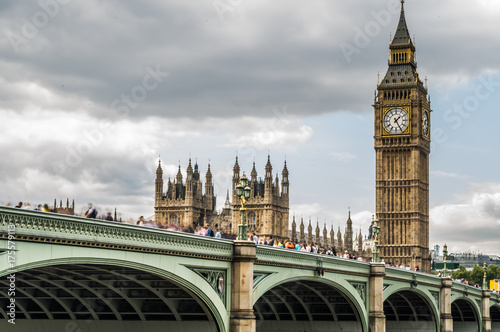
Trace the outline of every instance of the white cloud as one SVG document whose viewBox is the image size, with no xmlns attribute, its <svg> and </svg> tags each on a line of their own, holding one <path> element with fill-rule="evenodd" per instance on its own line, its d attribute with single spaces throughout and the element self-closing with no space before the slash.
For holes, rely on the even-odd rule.
<svg viewBox="0 0 500 332">
<path fill-rule="evenodd" d="M 285 108 L 284 112 L 274 111 L 275 116 L 265 120 L 261 118 L 246 117 L 237 121 L 230 121 L 235 123 L 234 129 L 240 129 L 243 134 L 239 134 L 236 130 L 227 129 L 229 133 L 229 142 L 222 144 L 222 146 L 239 148 L 244 149 L 252 148 L 257 150 L 270 149 L 295 149 L 298 144 L 303 144 L 309 141 L 313 134 L 313 129 L 309 126 L 305 125 L 299 117 L 288 115 Z"/>
<path fill-rule="evenodd" d="M 475 193 L 470 196 L 468 204 L 452 205 L 444 205 L 433 208 L 430 212 L 431 226 L 430 224 L 431 247 L 435 244 L 443 245 L 445 242 L 454 250 L 459 252 L 474 251 L 479 250 L 486 254 L 500 254 L 499 240 L 500 234 L 500 192 L 494 193 Z"/>
</svg>

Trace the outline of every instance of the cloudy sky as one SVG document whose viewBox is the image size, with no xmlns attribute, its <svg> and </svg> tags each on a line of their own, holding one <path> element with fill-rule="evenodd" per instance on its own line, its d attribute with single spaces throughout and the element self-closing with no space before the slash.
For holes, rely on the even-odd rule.
<svg viewBox="0 0 500 332">
<path fill-rule="evenodd" d="M 244 171 L 250 172 L 253 160 L 261 176 L 269 152 L 275 173 L 281 173 L 285 157 L 290 173 L 291 212 L 333 228 L 344 227 L 350 206 L 355 231 L 366 233 L 374 208 L 373 100 L 378 74 L 385 75 L 389 41 L 397 26 L 400 4 L 399 0 L 272 0 L 209 0 L 195 1 L 149 0 L 140 1 L 2 0 L 0 4 L 0 186 L 0 202 L 29 201 L 34 204 L 74 198 L 79 212 L 91 201 L 103 212 L 116 208 L 124 219 L 153 215 L 154 176 L 160 155 L 165 177 L 174 176 L 180 162 L 184 172 L 190 157 L 197 161 L 203 175 L 210 161 L 219 207 L 223 204 L 236 154 Z M 456 1 L 407 0 L 405 4 L 408 27 L 416 42 L 420 77 L 427 77 L 432 105 L 431 197 L 431 246 L 447 243 L 451 252 L 468 251 L 500 254 L 500 179 L 499 174 L 500 70 L 500 3 L 496 0 Z"/>
</svg>

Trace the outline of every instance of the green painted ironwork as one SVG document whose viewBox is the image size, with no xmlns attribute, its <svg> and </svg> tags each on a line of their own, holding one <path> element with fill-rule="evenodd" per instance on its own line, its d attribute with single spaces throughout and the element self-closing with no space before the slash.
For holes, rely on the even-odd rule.
<svg viewBox="0 0 500 332">
<path fill-rule="evenodd" d="M 366 301 L 366 292 L 367 288 L 366 287 L 366 283 L 352 282 L 350 282 L 350 283 L 358 293 L 363 301 Z"/>
<path fill-rule="evenodd" d="M 174 252 L 194 255 L 217 259 L 232 259 L 233 247 L 231 240 L 207 238 L 197 235 L 154 228 L 86 218 L 35 211 L 23 210 L 12 208 L 0 207 L 0 234 L 8 234 L 9 228 L 15 229 L 16 240 L 47 241 L 57 240 L 61 244 L 75 244 L 96 246 L 103 245 L 117 246 L 121 249 L 132 247 L 142 249 L 148 249 L 150 253 L 156 250 L 162 250 L 166 252 Z"/>
<path fill-rule="evenodd" d="M 201 269 L 193 268 L 191 269 L 198 274 L 209 283 L 211 287 L 215 290 L 227 308 L 226 294 L 227 290 L 227 271 L 225 270 Z"/>
</svg>

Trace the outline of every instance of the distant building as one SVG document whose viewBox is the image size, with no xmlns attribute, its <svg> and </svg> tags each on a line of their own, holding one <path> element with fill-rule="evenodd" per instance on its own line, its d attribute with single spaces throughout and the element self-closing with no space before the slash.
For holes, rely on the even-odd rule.
<svg viewBox="0 0 500 332">
<path fill-rule="evenodd" d="M 297 232 L 297 225 L 294 214 L 292 224 L 289 236 L 294 243 L 306 244 L 317 244 L 325 249 L 334 248 L 338 255 L 346 252 L 347 251 L 351 256 L 360 257 L 370 262 L 372 256 L 373 240 L 370 235 L 364 238 L 361 232 L 354 237 L 353 233 L 351 215 L 349 210 L 348 218 L 346 221 L 345 233 L 343 236 L 339 225 L 338 231 L 336 236 L 332 225 L 329 232 L 325 222 L 322 231 L 319 226 L 319 221 L 317 221 L 314 234 L 310 217 L 306 233 L 303 217 L 301 217 L 299 228 Z M 369 234 L 371 234 L 372 223 L 369 229 Z"/>
<path fill-rule="evenodd" d="M 163 172 L 160 161 L 156 170 L 155 191 L 155 221 L 166 224 L 172 224 L 182 227 L 191 227 L 202 226 L 208 223 L 215 228 L 220 228 L 224 234 L 237 234 L 239 224 L 241 220 L 240 205 L 235 189 L 242 175 L 237 157 L 233 170 L 232 189 L 232 203 L 230 202 L 228 189 L 224 207 L 219 214 L 216 209 L 216 198 L 212 181 L 212 174 L 209 164 L 205 179 L 205 189 L 203 194 L 201 176 L 197 163 L 192 167 L 190 158 L 186 173 L 185 184 L 180 166 L 174 182 L 168 179 L 166 192 L 164 191 Z M 248 232 L 255 232 L 257 236 L 267 238 L 272 235 L 275 239 L 283 239 L 288 237 L 289 205 L 289 175 L 286 163 L 283 168 L 281 186 L 277 173 L 274 182 L 272 175 L 272 166 L 269 155 L 265 169 L 266 173 L 264 179 L 258 177 L 254 162 L 249 181 L 251 193 L 246 205 L 246 219 L 248 226 Z"/>
<path fill-rule="evenodd" d="M 456 269 L 461 265 L 470 270 L 476 265 L 482 266 L 485 261 L 487 265 L 493 264 L 500 267 L 500 257 L 497 255 L 486 255 L 479 253 L 473 253 L 468 252 L 464 253 L 450 253 L 447 257 L 447 269 L 451 270 Z M 442 255 L 433 260 L 433 268 L 439 270 L 443 268 L 444 259 Z"/>
<path fill-rule="evenodd" d="M 63 204 L 61 199 L 59 207 L 57 207 L 57 202 L 55 198 L 54 200 L 54 209 L 53 209 L 55 213 L 63 214 L 68 215 L 75 215 L 74 210 L 75 204 L 73 199 L 71 206 L 69 204 L 69 199 L 67 199 L 66 206 L 67 207 L 63 207 Z"/>
<path fill-rule="evenodd" d="M 216 216 L 215 208 L 216 206 L 216 198 L 213 190 L 212 175 L 209 163 L 205 179 L 205 193 L 202 192 L 202 184 L 197 162 L 193 170 L 190 158 L 186 173 L 187 176 L 184 184 L 180 164 L 176 177 L 172 183 L 169 176 L 166 192 L 163 189 L 163 172 L 160 161 L 156 170 L 155 191 L 155 209 L 154 218 L 156 222 L 167 224 L 172 224 L 184 227 L 195 226 L 202 226 L 213 221 Z"/>
<path fill-rule="evenodd" d="M 254 161 L 252 170 L 250 174 L 249 183 L 251 190 L 250 197 L 247 201 L 246 206 L 246 215 L 249 232 L 255 232 L 257 236 L 266 238 L 272 236 L 276 239 L 284 239 L 289 237 L 289 174 L 285 160 L 282 176 L 281 188 L 278 173 L 273 181 L 273 172 L 270 160 L 270 156 L 268 156 L 264 179 L 258 177 Z M 231 232 L 236 235 L 241 218 L 240 209 L 241 205 L 235 190 L 240 178 L 240 168 L 237 157 L 233 168 L 232 191 L 232 219 Z"/>
</svg>

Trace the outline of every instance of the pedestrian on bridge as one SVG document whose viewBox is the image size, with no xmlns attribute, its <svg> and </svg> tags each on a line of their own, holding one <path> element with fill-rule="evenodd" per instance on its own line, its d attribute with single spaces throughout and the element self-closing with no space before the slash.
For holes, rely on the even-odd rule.
<svg viewBox="0 0 500 332">
<path fill-rule="evenodd" d="M 97 216 L 97 210 L 93 207 L 92 203 L 88 203 L 88 209 L 85 214 L 85 218 L 94 218 L 94 220 Z"/>
</svg>

